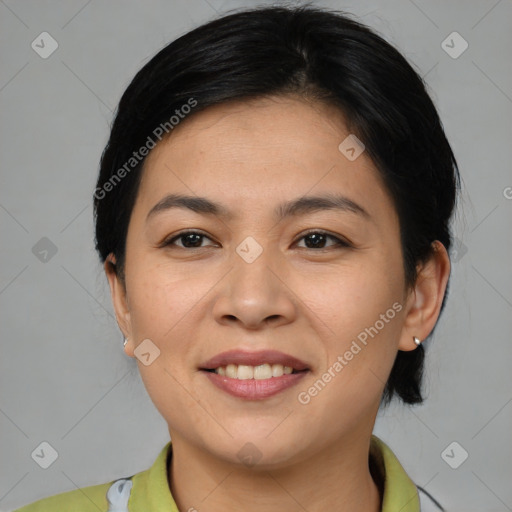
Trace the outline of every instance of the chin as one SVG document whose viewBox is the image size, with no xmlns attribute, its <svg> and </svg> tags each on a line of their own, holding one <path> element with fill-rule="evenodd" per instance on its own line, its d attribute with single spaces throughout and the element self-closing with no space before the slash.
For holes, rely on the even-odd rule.
<svg viewBox="0 0 512 512">
<path fill-rule="evenodd" d="M 258 432 L 247 431 L 237 435 L 231 432 L 235 438 L 225 438 L 221 443 L 213 445 L 210 452 L 213 456 L 217 456 L 230 464 L 234 464 L 244 466 L 249 469 L 265 471 L 278 469 L 296 462 L 301 459 L 301 455 L 297 448 L 301 445 L 301 441 L 298 437 L 296 440 L 287 432 L 280 432 L 279 435 L 271 433 L 276 426 L 275 422 L 273 427 L 267 430 L 263 436 Z"/>
</svg>

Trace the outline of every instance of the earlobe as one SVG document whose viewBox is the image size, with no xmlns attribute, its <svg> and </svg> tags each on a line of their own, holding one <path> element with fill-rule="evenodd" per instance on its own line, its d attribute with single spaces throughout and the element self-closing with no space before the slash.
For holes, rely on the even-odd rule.
<svg viewBox="0 0 512 512">
<path fill-rule="evenodd" d="M 131 329 L 130 314 L 126 298 L 126 289 L 118 274 L 118 270 L 116 266 L 116 260 L 115 255 L 111 252 L 107 257 L 104 263 L 104 268 L 107 279 L 109 283 L 111 298 L 116 316 L 117 323 L 125 338 L 130 339 L 131 337 Z M 128 350 L 129 346 L 124 349 Z"/>
<path fill-rule="evenodd" d="M 416 282 L 410 292 L 407 310 L 398 349 L 404 351 L 410 351 L 416 349 L 421 343 L 433 330 L 438 320 L 450 273 L 450 260 L 446 249 L 442 243 L 436 240 L 432 244 L 432 253 L 428 260 L 419 268 Z"/>
</svg>

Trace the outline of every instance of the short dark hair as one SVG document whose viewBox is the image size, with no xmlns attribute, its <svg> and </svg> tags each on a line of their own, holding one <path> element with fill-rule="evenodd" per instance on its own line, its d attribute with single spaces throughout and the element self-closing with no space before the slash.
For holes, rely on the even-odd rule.
<svg viewBox="0 0 512 512">
<path fill-rule="evenodd" d="M 123 279 L 127 231 L 143 168 L 144 158 L 134 159 L 134 152 L 153 140 L 157 126 L 172 134 L 171 117 L 185 105 L 195 101 L 192 115 L 213 105 L 233 101 L 285 95 L 295 95 L 337 107 L 342 113 L 348 129 L 364 143 L 368 155 L 377 167 L 393 199 L 399 217 L 405 281 L 411 287 L 417 278 L 417 265 L 426 261 L 433 251 L 432 241 L 439 240 L 449 252 L 452 238 L 449 225 L 460 186 L 457 163 L 423 79 L 397 50 L 369 28 L 344 13 L 308 6 L 296 7 L 279 6 L 248 9 L 223 16 L 186 33 L 160 50 L 135 76 L 121 98 L 102 157 L 94 200 L 96 231 L 96 248 L 103 263 L 111 252 L 115 255 L 118 275 Z M 423 345 L 411 352 L 398 352 L 382 398 L 386 404 L 396 394 L 408 404 L 423 402 L 421 387 L 424 358 Z M 441 306 L 443 311 L 448 291 L 448 287 Z"/>
</svg>

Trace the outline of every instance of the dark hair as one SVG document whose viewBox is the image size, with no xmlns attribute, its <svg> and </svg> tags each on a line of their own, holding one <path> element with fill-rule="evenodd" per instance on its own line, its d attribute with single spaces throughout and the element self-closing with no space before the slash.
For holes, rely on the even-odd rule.
<svg viewBox="0 0 512 512">
<path fill-rule="evenodd" d="M 111 252 L 116 256 L 116 270 L 122 280 L 127 231 L 145 160 L 138 153 L 139 148 L 148 147 L 165 132 L 171 134 L 175 123 L 171 118 L 185 111 L 184 105 L 193 106 L 191 115 L 219 103 L 280 95 L 298 95 L 306 99 L 325 102 L 340 109 L 351 133 L 355 134 L 365 145 L 367 153 L 379 170 L 392 197 L 399 217 L 405 278 L 408 286 L 413 286 L 417 275 L 417 265 L 426 261 L 433 251 L 432 241 L 439 240 L 449 251 L 451 244 L 450 221 L 460 184 L 457 164 L 435 107 L 420 76 L 396 49 L 367 27 L 349 18 L 347 14 L 309 6 L 258 8 L 232 13 L 194 29 L 163 48 L 137 73 L 121 98 L 102 158 L 94 199 L 96 230 L 96 248 L 103 263 Z M 422 403 L 421 386 L 424 356 L 423 345 L 411 352 L 399 351 L 384 391 L 383 402 L 388 403 L 396 393 L 405 403 Z M 441 304 L 443 311 L 448 288 Z"/>
</svg>

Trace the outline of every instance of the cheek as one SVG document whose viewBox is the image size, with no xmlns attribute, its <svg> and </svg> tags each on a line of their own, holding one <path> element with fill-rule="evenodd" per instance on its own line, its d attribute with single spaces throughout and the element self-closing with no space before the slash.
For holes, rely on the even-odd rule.
<svg viewBox="0 0 512 512">
<path fill-rule="evenodd" d="M 399 270 L 400 260 L 388 260 L 394 263 L 383 265 L 384 260 L 364 262 L 362 257 L 360 265 L 346 268 L 331 273 L 329 278 L 322 281 L 316 286 L 304 291 L 307 296 L 307 305 L 319 320 L 317 329 L 327 333 L 323 340 L 327 355 L 325 366 L 319 370 L 331 384 L 327 384 L 330 390 L 323 396 L 328 406 L 347 399 L 347 405 L 358 399 L 362 403 L 366 400 L 376 398 L 384 385 L 395 358 L 400 334 L 403 325 L 402 278 Z M 335 379 L 324 374 L 330 370 L 331 375 L 336 374 Z"/>
<path fill-rule="evenodd" d="M 141 258 L 141 262 L 137 269 L 131 269 L 129 288 L 132 328 L 138 333 L 138 337 L 143 336 L 153 338 L 161 343 L 164 347 L 168 345 L 167 341 L 178 331 L 182 320 L 186 323 L 186 316 L 201 300 L 213 284 L 212 277 L 191 273 L 177 272 L 175 267 L 151 264 L 144 265 Z"/>
<path fill-rule="evenodd" d="M 181 273 L 179 278 L 175 270 L 150 263 L 141 257 L 138 266 L 130 269 L 130 279 L 128 283 L 131 323 L 136 344 L 149 338 L 159 350 L 159 354 L 149 366 L 137 360 L 139 372 L 149 396 L 157 409 L 170 424 L 176 422 L 174 410 L 189 410 L 187 421 L 195 422 L 199 425 L 205 422 L 204 413 L 193 407 L 194 403 L 183 387 L 190 377 L 187 363 L 190 359 L 190 353 L 193 348 L 194 308 L 212 285 L 205 276 L 191 278 Z"/>
<path fill-rule="evenodd" d="M 389 266 L 382 265 L 382 262 L 368 262 L 366 265 L 362 258 L 359 264 L 331 270 L 311 278 L 304 279 L 297 285 L 302 290 L 301 294 L 304 302 L 325 323 L 326 331 L 335 336 L 342 342 L 355 337 L 366 328 L 374 325 L 377 320 L 391 308 L 394 303 L 402 299 L 401 286 L 401 281 Z M 391 310 L 391 315 L 396 319 L 395 310 Z"/>
</svg>

